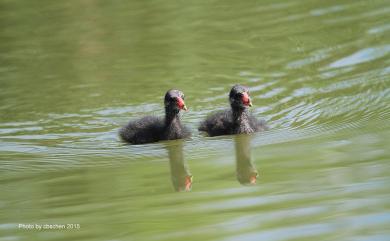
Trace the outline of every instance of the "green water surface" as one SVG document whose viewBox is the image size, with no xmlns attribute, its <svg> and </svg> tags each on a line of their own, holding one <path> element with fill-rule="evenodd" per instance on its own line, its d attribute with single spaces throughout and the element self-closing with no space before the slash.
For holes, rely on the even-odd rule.
<svg viewBox="0 0 390 241">
<path fill-rule="evenodd" d="M 342 0 L 236 1 L 232 0 L 170 1 L 155 0 L 109 1 L 88 0 L 78 1 L 56 1 L 0 0 L 0 241 L 29 240 L 216 240 L 220 241 L 307 240 L 390 241 L 390 20 L 390 2 L 386 0 Z M 129 120 L 150 114 L 163 115 L 163 95 L 170 87 L 184 91 L 189 111 L 182 114 L 182 121 L 192 129 L 194 135 L 188 140 L 133 146 L 122 143 L 117 136 L 117 130 Z M 253 105 L 251 112 L 268 122 L 271 130 L 250 136 L 207 137 L 197 131 L 197 125 L 208 113 L 228 107 L 227 93 L 235 82 L 250 86 Z M 65 225 L 66 229 L 26 229 L 27 225 Z M 192 176 L 192 190 L 183 193 L 183 177 Z M 256 185 L 248 185 L 248 175 L 258 174 Z"/>
</svg>

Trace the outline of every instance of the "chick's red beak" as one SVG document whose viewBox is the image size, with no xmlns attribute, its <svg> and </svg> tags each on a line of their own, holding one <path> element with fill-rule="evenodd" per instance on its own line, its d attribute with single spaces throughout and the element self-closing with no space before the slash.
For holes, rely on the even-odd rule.
<svg viewBox="0 0 390 241">
<path fill-rule="evenodd" d="M 179 109 L 183 109 L 183 110 L 187 111 L 187 108 L 185 104 L 183 99 L 179 97 L 177 99 L 177 105 Z"/>
<path fill-rule="evenodd" d="M 242 95 L 242 101 L 244 105 L 249 106 L 251 107 L 252 105 L 251 100 L 247 92 L 244 92 Z"/>
</svg>

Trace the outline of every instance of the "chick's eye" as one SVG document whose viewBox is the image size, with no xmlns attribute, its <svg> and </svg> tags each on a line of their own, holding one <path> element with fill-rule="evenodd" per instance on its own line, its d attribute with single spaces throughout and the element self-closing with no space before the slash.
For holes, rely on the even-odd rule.
<svg viewBox="0 0 390 241">
<path fill-rule="evenodd" d="M 170 101 L 175 101 L 177 99 L 174 97 L 170 97 Z"/>
<path fill-rule="evenodd" d="M 238 98 L 242 97 L 242 94 L 240 93 L 236 93 L 235 97 Z"/>
</svg>

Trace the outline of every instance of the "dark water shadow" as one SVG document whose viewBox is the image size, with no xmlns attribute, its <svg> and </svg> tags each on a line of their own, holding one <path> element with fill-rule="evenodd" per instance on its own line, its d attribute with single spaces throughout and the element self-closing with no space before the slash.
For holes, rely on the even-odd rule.
<svg viewBox="0 0 390 241">
<path fill-rule="evenodd" d="M 174 189 L 179 192 L 186 191 L 191 191 L 192 185 L 192 175 L 190 171 L 187 163 L 184 158 L 183 151 L 183 140 L 175 140 L 167 142 L 165 146 L 168 151 L 171 178 Z"/>
<path fill-rule="evenodd" d="M 236 164 L 236 175 L 237 179 L 241 184 L 246 185 L 255 185 L 258 177 L 258 172 L 252 160 L 251 155 L 251 142 L 252 136 L 243 134 L 241 135 L 236 135 L 234 138 L 235 142 Z"/>
</svg>

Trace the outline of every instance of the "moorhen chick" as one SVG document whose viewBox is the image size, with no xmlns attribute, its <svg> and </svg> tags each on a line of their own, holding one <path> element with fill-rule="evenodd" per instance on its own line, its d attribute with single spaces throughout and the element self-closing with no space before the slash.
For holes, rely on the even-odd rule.
<svg viewBox="0 0 390 241">
<path fill-rule="evenodd" d="M 226 110 L 215 113 L 207 117 L 200 125 L 198 129 L 201 131 L 207 132 L 209 136 L 229 135 L 234 134 L 247 134 L 268 129 L 264 121 L 258 120 L 249 112 L 248 107 L 252 106 L 251 100 L 249 94 L 249 88 L 241 85 L 234 85 L 229 94 L 229 100 L 231 109 Z"/>
<path fill-rule="evenodd" d="M 190 136 L 190 132 L 185 126 L 181 124 L 179 114 L 180 110 L 187 110 L 184 101 L 184 93 L 178 90 L 169 90 L 165 95 L 164 101 L 165 107 L 165 117 L 163 118 L 152 116 L 145 116 L 140 119 L 131 121 L 125 126 L 120 129 L 119 134 L 122 139 L 123 140 L 132 144 L 142 144 L 155 142 L 163 140 L 169 140 L 185 138 Z"/>
</svg>

